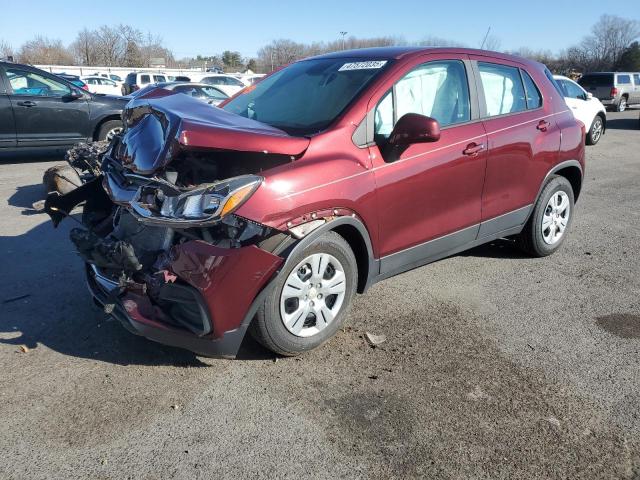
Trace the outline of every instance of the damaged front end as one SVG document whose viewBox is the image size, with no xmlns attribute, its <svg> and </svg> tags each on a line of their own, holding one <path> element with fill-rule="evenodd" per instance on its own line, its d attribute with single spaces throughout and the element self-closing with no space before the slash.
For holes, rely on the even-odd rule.
<svg viewBox="0 0 640 480">
<path fill-rule="evenodd" d="M 88 285 L 96 301 L 131 331 L 162 343 L 186 348 L 203 355 L 234 357 L 261 298 L 284 259 L 278 254 L 293 240 L 288 234 L 235 214 L 236 210 L 253 195 L 263 182 L 262 171 L 293 160 L 306 148 L 305 139 L 293 138 L 273 128 L 222 111 L 180 95 L 152 97 L 142 97 L 131 102 L 125 111 L 125 133 L 114 139 L 104 157 L 99 175 L 66 195 L 49 194 L 45 207 L 55 226 L 77 206 L 83 203 L 82 226 L 71 230 L 70 237 L 86 264 Z"/>
</svg>

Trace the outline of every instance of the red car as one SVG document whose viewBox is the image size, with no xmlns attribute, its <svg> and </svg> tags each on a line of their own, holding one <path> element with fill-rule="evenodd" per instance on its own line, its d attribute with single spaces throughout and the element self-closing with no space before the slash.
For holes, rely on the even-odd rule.
<svg viewBox="0 0 640 480">
<path fill-rule="evenodd" d="M 541 64 L 511 56 L 469 49 L 379 48 L 333 53 L 296 62 L 246 89 L 216 108 L 168 91 L 155 91 L 131 101 L 124 113 L 125 131 L 113 141 L 103 161 L 102 175 L 64 196 L 50 194 L 46 207 L 56 225 L 76 205 L 84 201 L 83 228 L 72 229 L 71 237 L 86 264 L 89 285 L 95 299 L 132 331 L 153 340 L 212 356 L 234 356 L 248 328 L 261 343 L 279 354 L 295 355 L 323 344 L 342 326 L 355 293 L 364 293 L 372 283 L 498 238 L 511 236 L 531 255 L 541 257 L 555 252 L 566 238 L 583 181 L 585 126 L 575 120 L 548 70 Z"/>
</svg>

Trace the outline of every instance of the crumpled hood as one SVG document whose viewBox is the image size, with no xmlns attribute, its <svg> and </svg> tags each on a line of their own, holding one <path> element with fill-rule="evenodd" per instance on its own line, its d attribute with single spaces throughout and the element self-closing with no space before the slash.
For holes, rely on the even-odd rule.
<svg viewBox="0 0 640 480">
<path fill-rule="evenodd" d="M 302 154 L 309 145 L 309 139 L 304 137 L 294 137 L 277 128 L 211 106 L 185 95 L 162 89 L 158 89 L 128 102 L 123 114 L 126 130 L 120 142 L 114 146 L 113 156 L 122 161 L 124 166 L 142 175 L 150 175 L 166 167 L 182 149 L 204 149 L 227 150 L 296 156 Z"/>
</svg>

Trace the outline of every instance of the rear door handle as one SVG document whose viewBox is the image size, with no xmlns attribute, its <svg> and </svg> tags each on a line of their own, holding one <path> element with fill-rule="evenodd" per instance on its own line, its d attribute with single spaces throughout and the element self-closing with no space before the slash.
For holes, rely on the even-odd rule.
<svg viewBox="0 0 640 480">
<path fill-rule="evenodd" d="M 548 128 L 550 125 L 550 123 L 544 120 L 541 120 L 536 127 L 539 131 L 546 132 Z"/>
<path fill-rule="evenodd" d="M 37 105 L 36 102 L 31 101 L 27 100 L 28 101 L 23 101 L 17 102 L 17 105 L 22 106 L 28 107 L 32 107 Z"/>
<path fill-rule="evenodd" d="M 475 156 L 481 151 L 484 149 L 484 144 L 477 144 L 474 142 L 467 145 L 467 147 L 463 150 L 463 154 L 469 156 Z"/>
</svg>

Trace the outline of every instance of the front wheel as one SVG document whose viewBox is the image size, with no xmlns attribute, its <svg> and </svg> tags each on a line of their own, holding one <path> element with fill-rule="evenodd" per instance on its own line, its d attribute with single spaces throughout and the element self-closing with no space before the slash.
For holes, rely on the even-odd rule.
<svg viewBox="0 0 640 480">
<path fill-rule="evenodd" d="M 250 330 L 255 339 L 268 348 L 278 354 L 292 356 L 317 347 L 333 336 L 343 323 L 356 290 L 357 280 L 357 265 L 355 257 L 348 243 L 336 232 L 327 232 L 291 259 L 257 313 Z"/>
<path fill-rule="evenodd" d="M 604 123 L 600 115 L 596 115 L 593 121 L 590 129 L 587 135 L 586 141 L 588 145 L 596 145 L 602 136 L 604 129 Z"/>
<path fill-rule="evenodd" d="M 100 128 L 98 135 L 98 141 L 111 141 L 115 135 L 121 133 L 123 129 L 123 123 L 119 120 L 109 120 L 104 123 Z"/>
<path fill-rule="evenodd" d="M 574 206 L 574 193 L 571 184 L 564 176 L 554 176 L 547 183 L 543 189 L 537 201 L 533 212 L 523 230 L 517 237 L 517 242 L 521 249 L 535 257 L 541 257 L 550 255 L 560 248 L 565 239 L 572 221 Z"/>
</svg>

